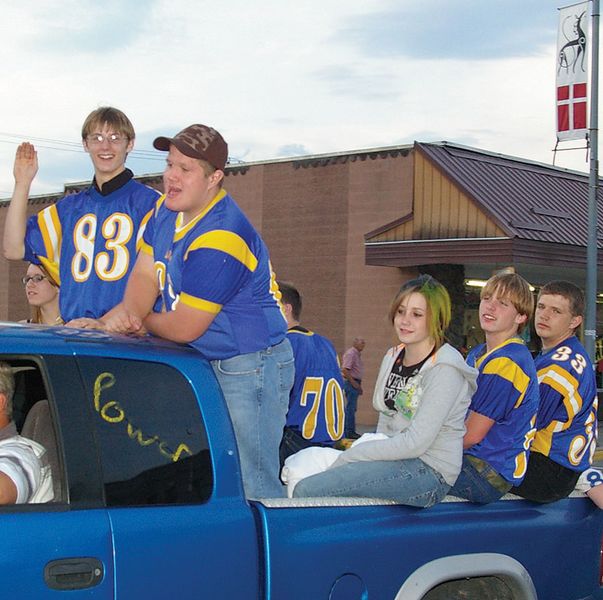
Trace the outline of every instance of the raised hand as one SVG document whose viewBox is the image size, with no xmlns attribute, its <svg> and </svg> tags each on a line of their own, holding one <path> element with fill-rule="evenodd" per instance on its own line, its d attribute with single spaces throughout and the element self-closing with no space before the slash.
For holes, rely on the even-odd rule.
<svg viewBox="0 0 603 600">
<path fill-rule="evenodd" d="M 33 180 L 38 170 L 37 152 L 32 144 L 28 142 L 24 142 L 18 146 L 16 153 L 13 171 L 16 183 L 23 183 L 30 184 Z"/>
</svg>

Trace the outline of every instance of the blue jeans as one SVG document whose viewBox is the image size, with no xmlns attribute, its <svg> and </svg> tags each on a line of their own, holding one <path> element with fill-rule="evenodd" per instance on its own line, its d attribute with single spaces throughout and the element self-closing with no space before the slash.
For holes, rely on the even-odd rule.
<svg viewBox="0 0 603 600">
<path fill-rule="evenodd" d="M 394 500 L 402 504 L 418 507 L 430 507 L 444 498 L 450 487 L 438 472 L 419 459 L 414 458 L 394 461 L 361 461 L 346 464 L 303 479 L 294 487 L 293 497 L 327 497 L 337 496 L 377 498 Z"/>
<path fill-rule="evenodd" d="M 487 463 L 483 462 L 479 469 L 464 454 L 462 467 L 461 471 L 454 486 L 450 489 L 449 494 L 455 496 L 466 499 L 472 502 L 480 504 L 487 504 L 498 500 L 512 488 L 511 484 L 502 479 L 500 475 Z"/>
<path fill-rule="evenodd" d="M 294 359 L 289 341 L 285 338 L 282 342 L 265 350 L 233 357 L 228 359 L 210 361 L 225 398 L 233 425 L 238 448 L 245 494 L 247 498 L 284 497 L 284 490 L 279 477 L 279 448 L 288 409 L 289 395 L 294 379 Z"/>
<path fill-rule="evenodd" d="M 355 414 L 356 414 L 359 391 L 355 388 L 345 379 L 343 389 L 346 398 L 345 413 L 345 420 L 344 437 L 350 437 L 351 435 L 356 433 L 356 429 Z"/>
</svg>

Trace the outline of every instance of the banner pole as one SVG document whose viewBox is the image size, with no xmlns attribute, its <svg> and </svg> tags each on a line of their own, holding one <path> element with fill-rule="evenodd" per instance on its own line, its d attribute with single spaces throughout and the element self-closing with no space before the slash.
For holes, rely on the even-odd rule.
<svg viewBox="0 0 603 600">
<path fill-rule="evenodd" d="M 596 312 L 598 255 L 597 248 L 597 230 L 598 216 L 597 211 L 598 167 L 598 80 L 599 58 L 599 0 L 592 0 L 592 23 L 591 38 L 592 42 L 590 117 L 589 127 L 590 159 L 588 198 L 587 270 L 586 277 L 586 305 L 584 334 L 585 348 L 593 362 L 595 362 L 595 352 L 597 317 Z"/>
</svg>

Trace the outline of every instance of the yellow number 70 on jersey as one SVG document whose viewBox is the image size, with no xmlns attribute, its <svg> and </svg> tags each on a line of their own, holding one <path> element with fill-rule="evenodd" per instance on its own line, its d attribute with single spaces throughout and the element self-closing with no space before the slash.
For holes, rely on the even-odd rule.
<svg viewBox="0 0 603 600">
<path fill-rule="evenodd" d="M 344 402 L 343 391 L 335 378 L 329 378 L 325 389 L 323 377 L 307 377 L 304 382 L 300 402 L 301 406 L 307 406 L 313 396 L 312 405 L 304 421 L 302 428 L 302 434 L 305 439 L 313 439 L 316 430 L 318 415 L 321 403 L 324 402 L 325 408 L 324 412 L 327 432 L 332 440 L 337 440 L 342 437 L 344 424 Z"/>
</svg>

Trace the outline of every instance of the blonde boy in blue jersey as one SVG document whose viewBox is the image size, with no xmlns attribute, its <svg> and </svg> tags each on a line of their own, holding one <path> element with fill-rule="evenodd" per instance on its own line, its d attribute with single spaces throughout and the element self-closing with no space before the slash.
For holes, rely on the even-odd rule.
<svg viewBox="0 0 603 600">
<path fill-rule="evenodd" d="M 281 301 L 288 327 L 287 336 L 292 346 L 295 360 L 295 380 L 290 395 L 287 419 L 280 448 L 281 467 L 287 457 L 305 448 L 315 446 L 324 446 L 331 447 L 342 438 L 344 430 L 344 409 L 343 380 L 337 354 L 331 342 L 326 338 L 301 326 L 299 321 L 302 308 L 302 298 L 297 289 L 291 284 L 279 281 L 278 283 L 281 294 Z"/>
<path fill-rule="evenodd" d="M 538 296 L 534 320 L 536 332 L 542 341 L 542 350 L 535 360 L 539 384 L 540 402 L 537 420 L 537 431 L 531 449 L 527 472 L 522 484 L 512 489 L 513 493 L 533 501 L 543 503 L 552 502 L 567 496 L 572 492 L 582 472 L 590 467 L 596 446 L 597 420 L 597 390 L 593 366 L 587 353 L 575 334 L 583 320 L 584 298 L 582 291 L 574 284 L 564 281 L 553 281 L 542 287 Z"/>
<path fill-rule="evenodd" d="M 126 157 L 134 147 L 135 133 L 131 122 L 123 112 L 113 107 L 102 107 L 90 112 L 82 127 L 82 143 L 94 166 L 94 176 L 92 184 L 82 191 L 68 195 L 27 220 L 27 206 L 31 185 L 38 169 L 37 152 L 32 144 L 25 142 L 18 147 L 14 165 L 15 188 L 7 213 L 4 231 L 4 256 L 12 260 L 25 260 L 42 265 L 60 286 L 59 305 L 62 319 L 74 326 L 87 326 L 90 319 L 99 319 L 119 303 L 124 293 L 128 276 L 134 265 L 145 224 L 159 196 L 158 192 L 134 180 L 132 171 L 125 167 Z"/>
<path fill-rule="evenodd" d="M 501 273 L 490 278 L 481 292 L 479 311 L 480 324 L 485 334 L 486 342 L 472 349 L 467 358 L 468 364 L 478 368 L 477 389 L 472 398 L 465 424 L 463 467 L 457 481 L 448 494 L 483 504 L 498 500 L 515 485 L 519 485 L 526 473 L 530 446 L 534 436 L 539 397 L 537 377 L 532 357 L 525 344 L 518 336 L 528 323 L 533 313 L 533 298 L 528 283 L 516 273 Z"/>
</svg>

